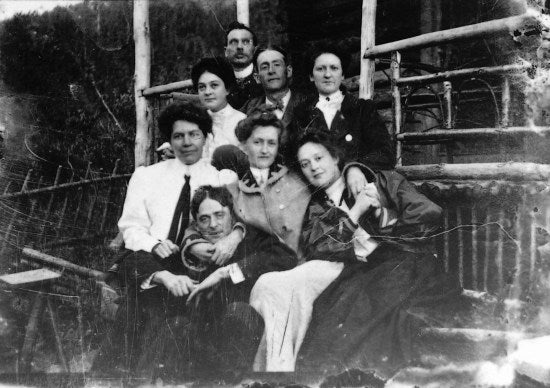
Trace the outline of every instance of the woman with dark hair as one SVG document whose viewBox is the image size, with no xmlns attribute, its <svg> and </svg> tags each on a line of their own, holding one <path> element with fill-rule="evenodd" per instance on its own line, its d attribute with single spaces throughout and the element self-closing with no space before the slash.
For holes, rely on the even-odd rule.
<svg viewBox="0 0 550 388">
<path fill-rule="evenodd" d="M 203 157 L 212 160 L 214 152 L 219 146 L 231 144 L 237 146 L 239 143 L 235 135 L 235 128 L 238 122 L 246 117 L 245 114 L 235 109 L 228 103 L 227 98 L 230 92 L 236 83 L 235 75 L 231 66 L 225 58 L 218 57 L 216 58 L 203 58 L 192 69 L 191 76 L 194 86 L 198 93 L 199 99 L 203 107 L 207 109 L 212 119 L 212 134 L 208 138 L 204 148 Z M 212 162 L 215 167 L 220 168 L 215 161 Z"/>
<path fill-rule="evenodd" d="M 408 344 L 410 337 L 403 329 L 412 329 L 417 322 L 410 318 L 406 306 L 413 307 L 422 296 L 429 302 L 447 293 L 460 292 L 459 287 L 451 287 L 451 281 L 444 286 L 436 281 L 441 269 L 434 255 L 430 253 L 424 240 L 437 229 L 441 213 L 440 208 L 418 192 L 400 175 L 392 171 L 374 172 L 366 166 L 356 163 L 343 167 L 345 153 L 327 133 L 310 131 L 297 142 L 297 162 L 311 189 L 312 197 L 305 215 L 301 238 L 301 247 L 306 263 L 288 271 L 264 274 L 255 284 L 250 297 L 250 303 L 265 320 L 264 341 L 256 355 L 255 370 L 278 371 L 293 371 L 299 350 L 301 355 L 299 366 L 317 370 L 335 372 L 352 367 L 379 366 L 371 360 L 394 363 L 393 352 Z M 348 195 L 343 173 L 351 166 L 360 168 L 368 182 L 355 197 Z"/>
<path fill-rule="evenodd" d="M 384 123 L 377 112 L 375 103 L 371 100 L 358 99 L 351 94 L 346 92 L 342 84 L 344 73 L 348 63 L 347 56 L 337 47 L 326 44 L 317 46 L 313 49 L 306 64 L 310 80 L 315 86 L 317 93 L 306 101 L 294 109 L 294 124 L 292 130 L 293 141 L 297 140 L 305 131 L 319 131 L 330 132 L 340 146 L 344 149 L 350 160 L 358 161 L 374 169 L 392 169 L 395 165 L 395 156 L 391 139 Z M 352 183 L 351 191 L 355 193 L 355 187 Z"/>
<path fill-rule="evenodd" d="M 371 369 L 387 377 L 398 368 L 416 359 L 414 340 L 420 336 L 420 329 L 436 321 L 430 313 L 431 309 L 447 305 L 451 299 L 459 297 L 462 291 L 458 283 L 444 273 L 443 264 L 433 253 L 429 238 L 439 227 L 442 209 L 420 193 L 403 177 L 394 171 L 375 172 L 363 165 L 358 164 L 369 182 L 355 198 L 348 196 L 340 172 L 342 153 L 323 133 L 310 133 L 297 142 L 297 160 L 303 174 L 314 190 L 305 219 L 302 238 L 306 260 L 325 260 L 342 263 L 344 268 L 338 277 L 320 295 L 315 301 L 309 330 L 301 349 L 296 368 L 336 373 L 352 368 Z"/>
</svg>

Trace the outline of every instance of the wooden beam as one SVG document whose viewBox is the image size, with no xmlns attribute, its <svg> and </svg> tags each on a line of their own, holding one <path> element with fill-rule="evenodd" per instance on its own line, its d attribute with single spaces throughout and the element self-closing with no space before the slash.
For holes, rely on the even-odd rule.
<svg viewBox="0 0 550 388">
<path fill-rule="evenodd" d="M 527 25 L 537 23 L 534 13 L 528 12 L 522 15 L 499 19 L 446 30 L 433 32 L 373 47 L 364 51 L 364 58 L 376 58 L 390 53 L 394 51 L 401 51 L 434 46 L 462 40 L 486 37 L 499 33 L 513 31 L 524 27 Z"/>
<path fill-rule="evenodd" d="M 23 255 L 34 261 L 40 262 L 40 263 L 53 266 L 60 269 L 67 270 L 78 275 L 91 278 L 102 281 L 106 279 L 107 273 L 80 266 L 65 260 L 33 249 L 28 247 L 24 247 L 22 251 Z"/>
<path fill-rule="evenodd" d="M 550 181 L 550 165 L 543 164 L 516 162 L 509 162 L 505 163 L 478 163 L 456 164 L 440 164 L 400 166 L 395 169 L 410 180 L 487 180 L 524 181 Z"/>
<path fill-rule="evenodd" d="M 191 79 L 186 80 L 175 82 L 167 84 L 161 85 L 145 88 L 142 92 L 142 96 L 149 97 L 154 96 L 160 94 L 165 94 L 179 90 L 194 87 Z"/>
<path fill-rule="evenodd" d="M 522 64 L 517 64 L 498 66 L 471 68 L 441 72 L 434 74 L 429 74 L 420 76 L 406 77 L 401 78 L 397 82 L 398 85 L 407 85 L 429 83 L 434 83 L 455 78 L 461 78 L 473 76 L 480 76 L 494 74 L 500 74 L 512 72 L 518 72 L 525 71 L 532 68 L 532 64 L 527 62 Z"/>
<path fill-rule="evenodd" d="M 153 158 L 153 129 L 151 124 L 152 114 L 152 109 L 142 91 L 150 87 L 151 53 L 149 17 L 149 0 L 134 0 L 133 24 L 134 28 L 135 56 L 135 67 L 134 82 L 136 113 L 135 161 L 135 167 L 152 164 Z"/>
<path fill-rule="evenodd" d="M 250 26 L 249 11 L 249 0 L 236 0 L 237 16 L 237 21 L 247 26 Z"/>
<path fill-rule="evenodd" d="M 375 36 L 376 16 L 377 0 L 363 0 L 362 9 L 361 38 L 361 52 L 363 52 L 374 47 L 375 45 Z M 373 59 L 367 58 L 361 58 L 360 73 L 359 98 L 368 99 L 372 99 L 374 92 L 374 83 L 375 63 Z"/>
<path fill-rule="evenodd" d="M 493 128 L 452 129 L 446 130 L 432 130 L 425 132 L 409 132 L 396 135 L 398 140 L 411 144 L 437 140 L 444 141 L 455 139 L 466 139 L 468 138 L 475 139 L 479 137 L 502 136 L 533 135 L 546 136 L 550 136 L 550 127 L 537 127 L 533 128 L 529 127 L 511 127 L 503 129 Z"/>
</svg>

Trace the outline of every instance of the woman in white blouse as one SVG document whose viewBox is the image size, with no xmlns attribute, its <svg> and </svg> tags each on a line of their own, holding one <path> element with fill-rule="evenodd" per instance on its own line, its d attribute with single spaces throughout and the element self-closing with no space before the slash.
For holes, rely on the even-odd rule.
<svg viewBox="0 0 550 388">
<path fill-rule="evenodd" d="M 245 114 L 233 108 L 227 101 L 227 97 L 234 86 L 236 82 L 233 70 L 225 58 L 218 57 L 216 58 L 202 58 L 193 68 L 191 74 L 193 84 L 198 93 L 199 99 L 203 107 L 206 108 L 213 121 L 212 134 L 208 137 L 203 152 L 203 157 L 211 160 L 213 165 L 217 167 L 213 157 L 215 149 L 223 145 L 232 145 L 236 146 L 240 143 L 235 135 L 235 129 L 239 121 L 247 117 Z"/>
</svg>

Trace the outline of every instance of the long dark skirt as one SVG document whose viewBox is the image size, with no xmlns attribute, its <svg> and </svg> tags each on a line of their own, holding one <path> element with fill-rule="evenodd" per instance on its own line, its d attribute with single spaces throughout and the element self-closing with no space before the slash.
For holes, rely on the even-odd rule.
<svg viewBox="0 0 550 388">
<path fill-rule="evenodd" d="M 336 280 L 319 296 L 314 305 L 312 321 L 298 357 L 297 370 L 335 374 L 351 368 L 375 371 L 386 377 L 392 375 L 395 370 L 417 360 L 416 343 L 422 327 L 438 324 L 432 320 L 431 309 L 447 305 L 459 297 L 462 291 L 458 283 L 444 273 L 441 261 L 431 254 L 422 254 L 404 251 L 390 246 L 380 246 L 369 258 L 369 263 L 357 263 L 347 266 Z"/>
</svg>

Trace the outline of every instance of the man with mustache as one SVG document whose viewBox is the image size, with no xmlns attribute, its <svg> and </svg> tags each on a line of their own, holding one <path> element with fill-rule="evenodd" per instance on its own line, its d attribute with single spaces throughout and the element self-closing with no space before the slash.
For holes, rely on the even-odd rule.
<svg viewBox="0 0 550 388">
<path fill-rule="evenodd" d="M 240 109 L 246 101 L 253 97 L 258 96 L 262 94 L 262 88 L 255 80 L 253 72 L 253 58 L 258 42 L 255 33 L 247 26 L 236 21 L 230 24 L 227 30 L 225 51 L 225 55 L 232 66 L 237 80 L 237 85 L 231 92 L 228 97 L 229 104 L 236 109 Z"/>
<path fill-rule="evenodd" d="M 289 56 L 287 52 L 279 46 L 273 45 L 257 49 L 254 58 L 254 64 L 257 77 L 262 87 L 263 91 L 262 95 L 252 98 L 245 103 L 241 110 L 248 115 L 259 106 L 264 104 L 272 107 L 275 114 L 283 123 L 285 127 L 280 140 L 281 145 L 280 154 L 285 154 L 288 141 L 288 132 L 287 128 L 293 119 L 294 108 L 304 100 L 304 96 L 299 92 L 290 89 L 290 85 L 293 71 Z"/>
</svg>

